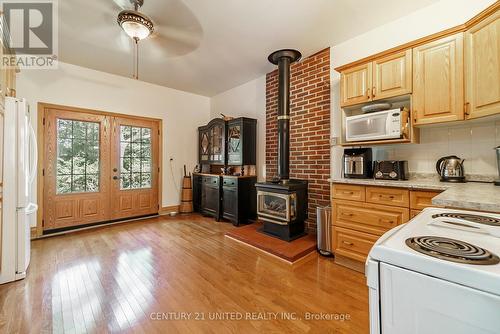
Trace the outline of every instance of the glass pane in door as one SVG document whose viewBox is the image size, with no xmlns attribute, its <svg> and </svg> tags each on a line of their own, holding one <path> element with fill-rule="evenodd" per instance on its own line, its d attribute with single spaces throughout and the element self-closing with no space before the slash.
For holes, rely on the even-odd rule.
<svg viewBox="0 0 500 334">
<path fill-rule="evenodd" d="M 241 159 L 241 129 L 240 125 L 233 125 L 228 128 L 228 163 L 239 163 Z"/>
<path fill-rule="evenodd" d="M 120 125 L 120 190 L 151 188 L 151 129 L 142 127 L 128 126 Z"/>
<path fill-rule="evenodd" d="M 99 123 L 93 122 L 79 121 L 63 119 L 57 119 L 57 152 L 56 175 L 56 194 L 63 194 L 89 192 L 99 192 L 99 174 Z"/>
</svg>

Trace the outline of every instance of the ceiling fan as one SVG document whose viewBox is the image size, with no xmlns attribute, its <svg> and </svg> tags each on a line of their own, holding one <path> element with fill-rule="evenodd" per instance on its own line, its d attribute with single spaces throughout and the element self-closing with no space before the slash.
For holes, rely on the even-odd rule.
<svg viewBox="0 0 500 334">
<path fill-rule="evenodd" d="M 138 75 L 139 69 L 139 59 L 138 42 L 150 36 L 154 31 L 154 23 L 148 16 L 139 12 L 139 8 L 143 6 L 145 0 L 129 0 L 131 5 L 133 5 L 134 9 L 124 9 L 120 11 L 117 17 L 117 22 L 123 30 L 134 42 L 134 71 L 133 78 L 137 80 L 139 79 Z M 117 0 L 116 2 L 122 2 Z"/>
<path fill-rule="evenodd" d="M 133 42 L 134 48 L 134 70 L 133 78 L 138 80 L 139 64 L 139 41 L 143 41 L 152 47 L 147 51 L 151 51 L 157 56 L 166 57 L 177 56 L 189 53 L 198 47 L 202 36 L 202 30 L 198 21 L 186 5 L 180 0 L 163 0 L 160 2 L 155 2 L 144 10 L 143 8 L 145 0 L 112 0 L 117 7 L 117 15 L 116 20 L 118 24 L 126 34 L 130 37 Z M 148 9 L 157 14 L 160 19 L 154 21 L 147 13 Z"/>
</svg>

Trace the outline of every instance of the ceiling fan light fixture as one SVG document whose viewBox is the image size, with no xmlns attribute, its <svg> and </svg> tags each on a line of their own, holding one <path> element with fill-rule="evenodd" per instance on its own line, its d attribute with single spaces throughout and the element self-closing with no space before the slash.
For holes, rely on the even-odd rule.
<svg viewBox="0 0 500 334">
<path fill-rule="evenodd" d="M 135 39 L 141 40 L 146 38 L 152 34 L 154 30 L 154 25 L 151 19 L 145 15 L 137 11 L 133 10 L 122 10 L 118 15 L 117 21 L 120 26 L 130 38 Z"/>
</svg>

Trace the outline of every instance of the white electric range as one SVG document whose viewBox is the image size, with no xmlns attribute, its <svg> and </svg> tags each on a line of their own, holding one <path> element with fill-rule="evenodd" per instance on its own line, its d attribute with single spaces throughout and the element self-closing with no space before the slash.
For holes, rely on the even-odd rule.
<svg viewBox="0 0 500 334">
<path fill-rule="evenodd" d="M 500 334 L 500 214 L 495 214 L 437 208 L 427 208 L 408 223 L 397 227 L 384 234 L 371 249 L 366 264 L 366 272 L 370 303 L 370 334 Z"/>
</svg>

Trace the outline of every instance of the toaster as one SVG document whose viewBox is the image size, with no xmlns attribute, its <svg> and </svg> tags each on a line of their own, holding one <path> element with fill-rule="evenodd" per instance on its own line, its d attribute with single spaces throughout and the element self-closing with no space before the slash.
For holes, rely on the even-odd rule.
<svg viewBox="0 0 500 334">
<path fill-rule="evenodd" d="M 390 161 L 375 161 L 373 168 L 373 175 L 374 179 L 391 180 L 408 180 L 409 176 L 408 167 L 408 161 L 402 161 L 392 160 Z"/>
</svg>

